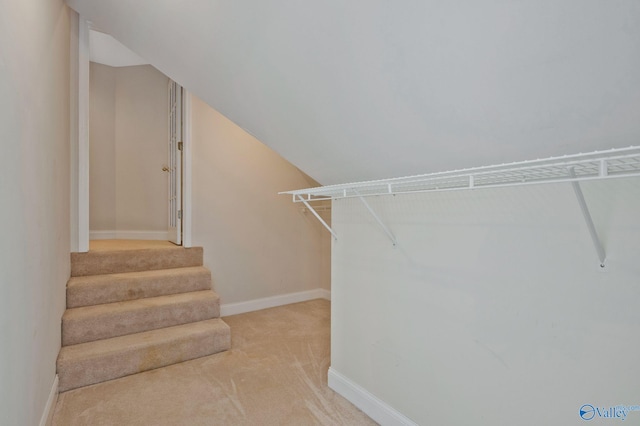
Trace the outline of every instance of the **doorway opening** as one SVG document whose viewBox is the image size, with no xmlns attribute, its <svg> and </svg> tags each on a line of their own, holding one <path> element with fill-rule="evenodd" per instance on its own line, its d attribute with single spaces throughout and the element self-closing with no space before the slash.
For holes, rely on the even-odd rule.
<svg viewBox="0 0 640 426">
<path fill-rule="evenodd" d="M 190 163 L 188 156 L 190 121 L 190 96 L 184 89 L 159 71 L 138 57 L 131 62 L 135 54 L 129 51 L 124 61 L 109 63 L 100 59 L 100 48 L 103 56 L 115 58 L 114 51 L 120 49 L 129 50 L 107 35 L 90 29 L 90 24 L 80 18 L 78 27 L 78 76 L 78 117 L 75 171 L 76 177 L 73 206 L 78 226 L 73 234 L 74 251 L 89 251 L 89 240 L 139 240 L 168 241 L 178 245 L 190 246 L 190 216 L 186 210 L 190 192 Z M 105 43 L 104 38 L 111 38 L 111 44 Z M 108 53 L 104 54 L 106 44 Z"/>
</svg>

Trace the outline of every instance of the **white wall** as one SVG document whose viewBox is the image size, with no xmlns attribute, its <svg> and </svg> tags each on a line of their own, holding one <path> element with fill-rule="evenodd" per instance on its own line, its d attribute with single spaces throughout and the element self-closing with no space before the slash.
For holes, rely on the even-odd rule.
<svg viewBox="0 0 640 426">
<path fill-rule="evenodd" d="M 167 115 L 167 77 L 149 65 L 122 67 L 114 67 L 91 63 L 91 84 L 90 101 L 91 105 L 90 128 L 91 161 L 90 172 L 90 231 L 116 231 L 167 232 L 167 174 L 160 169 L 167 163 L 168 120 Z"/>
<path fill-rule="evenodd" d="M 116 123 L 116 68 L 90 62 L 90 109 L 89 113 L 90 119 L 89 133 L 90 147 L 90 157 L 89 178 L 90 186 L 89 195 L 90 231 L 113 231 L 117 230 L 116 207 L 117 202 L 116 191 L 116 141 L 115 137 Z"/>
<path fill-rule="evenodd" d="M 70 228 L 70 116 L 69 109 L 70 77 L 70 11 L 61 0 L 39 0 L 27 2 L 3 2 L 0 23 L 0 125 L 2 130 L 0 164 L 0 222 L 4 226 L 0 244 L 0 425 L 36 425 L 40 420 L 53 384 L 56 370 L 55 362 L 60 348 L 60 322 L 65 306 L 65 286 L 69 276 Z"/>
<path fill-rule="evenodd" d="M 150 65 L 123 67 L 117 69 L 116 122 L 116 150 L 117 220 L 118 230 L 135 230 L 166 231 L 168 223 L 168 182 L 167 173 L 162 171 L 162 166 L 167 164 L 168 152 L 168 111 L 167 90 L 168 78 Z"/>
<path fill-rule="evenodd" d="M 279 191 L 294 188 L 316 186 L 315 182 L 277 154 L 203 102 L 193 96 L 193 246 L 204 246 L 205 265 L 212 271 L 215 290 L 220 294 L 223 304 L 239 302 L 319 288 L 328 289 L 329 234 L 309 212 L 303 213 L 299 205 L 293 205 L 290 197 L 277 195 Z"/>
<path fill-rule="evenodd" d="M 608 265 L 605 272 L 599 271 L 599 263 L 570 184 L 409 195 L 368 199 L 399 240 L 395 249 L 356 198 L 333 201 L 333 226 L 339 238 L 333 245 L 332 270 L 332 368 L 420 425 L 580 425 L 579 408 L 584 404 L 608 407 L 613 404 L 640 405 L 640 347 L 637 340 L 640 333 L 640 179 L 583 183 L 583 190 L 607 253 Z M 639 412 L 629 414 L 628 424 L 640 422 Z"/>
</svg>

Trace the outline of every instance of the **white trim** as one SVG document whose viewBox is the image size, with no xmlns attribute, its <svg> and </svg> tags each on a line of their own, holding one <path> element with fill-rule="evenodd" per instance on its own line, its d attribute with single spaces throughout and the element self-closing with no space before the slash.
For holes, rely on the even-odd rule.
<svg viewBox="0 0 640 426">
<path fill-rule="evenodd" d="M 285 305 L 307 301 L 317 299 L 325 299 L 330 300 L 332 294 L 327 290 L 318 288 L 311 290 L 286 294 L 275 296 L 251 300 L 243 302 L 224 304 L 221 305 L 221 315 L 222 317 L 256 311 Z"/>
<path fill-rule="evenodd" d="M 78 159 L 79 163 L 78 178 L 78 252 L 87 252 L 89 248 L 89 161 L 90 156 L 89 149 L 89 96 L 90 88 L 89 84 L 90 64 L 90 41 L 89 37 L 90 23 L 82 17 L 80 17 L 79 26 L 79 35 L 78 80 L 79 86 L 78 109 Z"/>
<path fill-rule="evenodd" d="M 72 44 L 77 43 L 77 57 L 74 50 L 72 57 L 72 66 L 71 79 L 74 87 L 71 87 L 71 129 L 72 175 L 71 180 L 72 184 L 71 193 L 71 239 L 72 251 L 87 252 L 89 248 L 89 70 L 90 54 L 89 37 L 90 23 L 79 15 L 77 29 L 77 40 L 72 36 Z"/>
<path fill-rule="evenodd" d="M 328 373 L 328 386 L 336 392 L 345 398 L 382 426 L 417 426 L 417 424 L 363 388 L 330 367 Z"/>
<path fill-rule="evenodd" d="M 132 240 L 168 240 L 169 235 L 167 231 L 90 231 L 90 239 L 93 240 L 117 239 Z"/>
<path fill-rule="evenodd" d="M 77 252 L 79 239 L 78 232 L 78 169 L 79 165 L 78 156 L 78 141 L 79 127 L 78 123 L 79 113 L 78 107 L 79 87 L 79 80 L 78 76 L 79 66 L 79 16 L 76 12 L 71 12 L 70 21 L 70 106 L 70 120 L 69 124 L 70 134 L 70 236 L 71 252 Z"/>
<path fill-rule="evenodd" d="M 38 426 L 49 426 L 52 421 L 56 403 L 58 396 L 58 389 L 59 379 L 56 373 L 51 390 L 40 421 Z"/>
<path fill-rule="evenodd" d="M 183 88 L 183 178 L 182 182 L 183 186 L 183 203 L 182 208 L 183 212 L 182 219 L 182 245 L 187 248 L 192 247 L 192 154 L 192 96 L 190 92 Z"/>
<path fill-rule="evenodd" d="M 314 290 L 317 291 L 319 295 L 318 299 L 319 298 L 320 298 L 331 301 L 331 292 L 330 290 L 322 289 L 318 289 Z"/>
</svg>

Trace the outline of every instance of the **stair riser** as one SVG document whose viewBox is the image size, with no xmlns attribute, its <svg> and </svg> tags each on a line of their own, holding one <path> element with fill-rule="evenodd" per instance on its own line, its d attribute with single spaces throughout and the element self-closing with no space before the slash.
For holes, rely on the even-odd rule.
<svg viewBox="0 0 640 426">
<path fill-rule="evenodd" d="M 211 274 L 206 268 L 182 268 L 175 271 L 171 270 L 147 273 L 143 276 L 131 277 L 125 274 L 101 276 L 77 277 L 71 278 L 67 287 L 67 308 L 72 308 L 125 301 L 174 294 L 211 289 Z"/>
<path fill-rule="evenodd" d="M 224 326 L 195 335 L 191 335 L 170 341 L 152 345 L 147 347 L 130 349 L 82 360 L 58 360 L 59 390 L 61 392 L 126 376 L 217 353 L 231 348 L 230 328 L 223 323 Z"/>
<path fill-rule="evenodd" d="M 62 345 L 66 346 L 103 339 L 183 324 L 219 317 L 219 298 L 208 297 L 201 300 L 193 300 L 186 303 L 176 303 L 169 305 L 157 306 L 150 305 L 133 311 L 121 312 L 109 312 L 85 318 L 73 319 L 66 319 L 63 315 L 63 332 Z"/>
<path fill-rule="evenodd" d="M 107 274 L 112 274 L 177 268 L 199 266 L 203 265 L 203 251 L 201 247 L 186 248 L 155 249 L 145 249 L 129 251 L 114 251 L 79 253 L 71 253 L 71 277 Z"/>
</svg>

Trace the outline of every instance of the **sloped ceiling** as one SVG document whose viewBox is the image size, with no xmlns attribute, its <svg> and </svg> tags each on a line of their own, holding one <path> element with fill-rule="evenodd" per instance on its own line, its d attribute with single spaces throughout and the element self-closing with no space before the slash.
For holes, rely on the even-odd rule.
<svg viewBox="0 0 640 426">
<path fill-rule="evenodd" d="M 70 6 L 302 169 L 323 184 L 416 174 L 640 144 L 640 3 L 636 0 L 405 0 L 241 1 L 203 0 L 181 1 L 157 0 L 68 0 Z"/>
<path fill-rule="evenodd" d="M 123 45 L 111 36 L 102 32 L 90 30 L 90 61 L 114 67 L 119 67 L 141 65 L 147 64 L 147 61 L 136 54 Z"/>
</svg>

